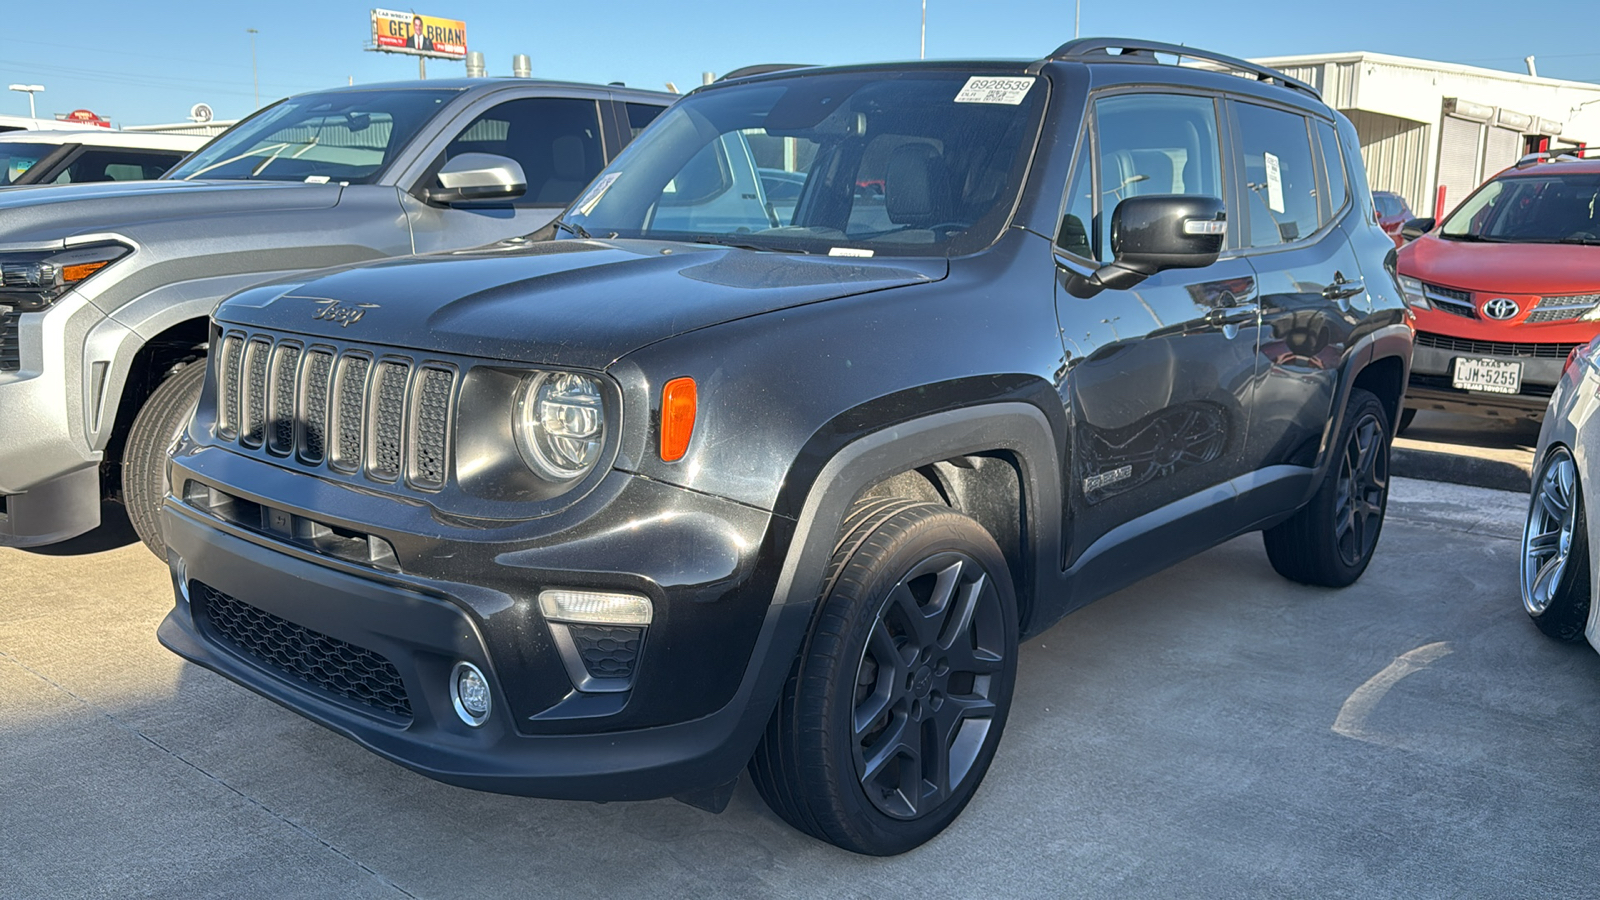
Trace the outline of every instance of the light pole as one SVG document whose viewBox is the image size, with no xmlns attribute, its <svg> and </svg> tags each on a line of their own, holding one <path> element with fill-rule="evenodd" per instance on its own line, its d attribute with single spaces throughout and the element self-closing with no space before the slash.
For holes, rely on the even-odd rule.
<svg viewBox="0 0 1600 900">
<path fill-rule="evenodd" d="M 8 88 L 12 91 L 27 93 L 29 97 L 30 111 L 30 118 L 37 118 L 35 108 L 34 94 L 46 90 L 42 85 L 16 84 L 11 84 Z"/>
<path fill-rule="evenodd" d="M 926 0 L 922 0 L 921 19 L 921 37 L 919 55 L 919 59 L 925 59 L 926 37 Z"/>
<path fill-rule="evenodd" d="M 1081 7 L 1082 0 L 1076 0 L 1075 7 L 1074 39 L 1080 37 Z"/>
<path fill-rule="evenodd" d="M 254 28 L 248 28 L 246 32 L 250 35 L 252 62 L 252 72 L 254 92 L 255 109 L 260 109 L 259 94 L 259 82 L 257 66 L 256 47 L 256 42 L 255 35 L 258 34 L 258 30 Z"/>
</svg>

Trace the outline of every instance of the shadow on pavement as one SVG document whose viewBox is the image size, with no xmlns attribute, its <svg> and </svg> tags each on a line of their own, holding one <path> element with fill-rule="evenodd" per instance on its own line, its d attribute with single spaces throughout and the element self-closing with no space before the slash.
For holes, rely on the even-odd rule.
<svg viewBox="0 0 1600 900">
<path fill-rule="evenodd" d="M 1390 471 L 1393 475 L 1526 493 L 1530 490 L 1533 459 L 1539 433 L 1539 423 L 1528 419 L 1476 417 L 1424 410 L 1419 412 L 1411 426 L 1394 442 Z"/>
<path fill-rule="evenodd" d="M 125 509 L 120 503 L 106 501 L 101 508 L 102 524 L 84 535 L 55 544 L 31 548 L 25 548 L 23 552 L 44 556 L 75 556 L 92 554 L 120 548 L 138 542 L 139 538 L 127 516 Z"/>
</svg>

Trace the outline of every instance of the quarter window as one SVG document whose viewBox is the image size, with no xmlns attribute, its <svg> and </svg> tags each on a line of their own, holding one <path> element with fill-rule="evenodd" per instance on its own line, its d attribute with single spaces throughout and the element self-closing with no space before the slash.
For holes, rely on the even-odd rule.
<svg viewBox="0 0 1600 900">
<path fill-rule="evenodd" d="M 1169 194 L 1222 197 L 1222 181 L 1215 102 L 1209 97 L 1173 94 L 1126 94 L 1104 98 L 1095 103 L 1094 157 L 1098 165 L 1097 178 L 1091 179 L 1088 167 L 1080 157 L 1057 241 L 1064 251 L 1110 263 L 1114 256 L 1110 228 L 1117 204 L 1130 197 Z"/>
<path fill-rule="evenodd" d="M 596 101 L 572 98 L 525 98 L 498 104 L 475 119 L 445 148 L 446 159 L 468 152 L 488 153 L 512 158 L 522 166 L 529 187 L 521 202 L 537 206 L 564 206 L 572 201 L 605 165 Z"/>
<path fill-rule="evenodd" d="M 1244 163 L 1244 191 L 1248 208 L 1250 245 L 1264 247 L 1293 242 L 1309 236 L 1317 230 L 1319 221 L 1317 182 L 1306 118 L 1301 115 L 1248 103 L 1237 103 L 1235 107 L 1239 123 Z"/>
<path fill-rule="evenodd" d="M 1328 186 L 1328 202 L 1324 209 L 1326 213 L 1325 219 L 1330 221 L 1343 208 L 1348 197 L 1347 177 L 1336 133 L 1330 124 L 1318 121 L 1316 125 L 1317 134 L 1320 142 L 1321 154 L 1326 170 Z"/>
</svg>

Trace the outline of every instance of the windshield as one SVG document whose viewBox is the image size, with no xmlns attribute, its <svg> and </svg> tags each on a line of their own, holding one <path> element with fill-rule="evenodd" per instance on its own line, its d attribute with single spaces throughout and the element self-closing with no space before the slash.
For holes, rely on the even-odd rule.
<svg viewBox="0 0 1600 900">
<path fill-rule="evenodd" d="M 1503 242 L 1600 244 L 1600 173 L 1551 173 L 1500 178 L 1486 184 L 1464 202 L 1444 223 L 1440 233 L 1444 238 Z"/>
<path fill-rule="evenodd" d="M 303 95 L 286 99 L 231 128 L 166 176 L 169 180 L 248 180 L 371 183 L 427 121 L 459 93 L 452 90 L 376 90 Z"/>
<path fill-rule="evenodd" d="M 692 95 L 669 109 L 618 157 L 568 212 L 575 229 L 593 236 L 641 237 L 736 245 L 758 249 L 841 255 L 961 255 L 992 244 L 1011 214 L 1038 129 L 1045 91 L 1033 77 L 973 77 L 969 72 L 829 73 L 716 88 Z"/>
<path fill-rule="evenodd" d="M 59 149 L 58 145 L 50 144 L 11 142 L 0 143 L 0 174 L 0 186 L 13 185 L 35 164 L 49 154 Z"/>
</svg>

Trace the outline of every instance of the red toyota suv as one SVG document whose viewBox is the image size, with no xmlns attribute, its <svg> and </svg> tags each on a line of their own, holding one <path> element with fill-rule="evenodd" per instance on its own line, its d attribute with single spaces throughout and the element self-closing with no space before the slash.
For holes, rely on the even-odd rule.
<svg viewBox="0 0 1600 900">
<path fill-rule="evenodd" d="M 1435 229 L 1433 219 L 1416 219 L 1406 224 L 1407 237 L 1417 237 L 1398 251 L 1399 281 L 1414 312 L 1417 332 L 1402 429 L 1420 408 L 1488 416 L 1541 418 L 1570 352 L 1600 334 L 1600 154 L 1579 152 L 1562 155 L 1533 154 L 1481 186 Z"/>
</svg>

